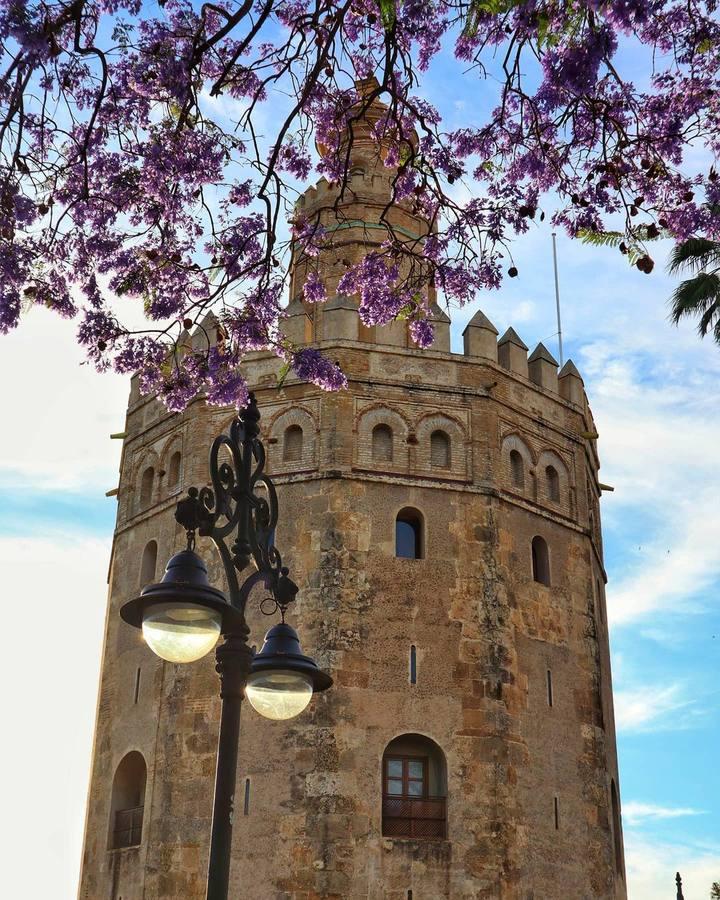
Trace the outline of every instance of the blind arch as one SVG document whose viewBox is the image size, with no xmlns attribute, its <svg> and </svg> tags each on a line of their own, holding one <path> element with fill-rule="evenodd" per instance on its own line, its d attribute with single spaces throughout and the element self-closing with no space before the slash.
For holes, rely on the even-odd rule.
<svg viewBox="0 0 720 900">
<path fill-rule="evenodd" d="M 440 428 L 432 432 L 430 440 L 431 460 L 431 466 L 438 468 L 450 468 L 452 460 L 451 457 L 451 444 L 449 435 Z"/>
<path fill-rule="evenodd" d="M 143 508 L 149 506 L 153 498 L 155 471 L 153 466 L 147 466 L 143 472 L 141 477 L 140 494 L 140 506 Z"/>
<path fill-rule="evenodd" d="M 375 426 L 372 431 L 372 460 L 378 462 L 393 462 L 393 430 L 386 424 L 382 423 Z"/>
<path fill-rule="evenodd" d="M 285 429 L 283 440 L 283 462 L 296 462 L 301 461 L 303 453 L 303 440 L 304 442 L 303 430 L 300 425 L 294 424 Z"/>
<path fill-rule="evenodd" d="M 548 465 L 545 470 L 546 488 L 548 498 L 554 502 L 560 502 L 560 479 L 557 469 L 552 465 Z"/>
<path fill-rule="evenodd" d="M 524 488 L 525 484 L 525 468 L 523 459 L 521 455 L 516 449 L 512 449 L 509 454 L 511 477 L 513 485 L 520 488 Z"/>
<path fill-rule="evenodd" d="M 182 457 L 180 451 L 175 451 L 171 456 L 168 469 L 168 487 L 171 489 L 177 488 L 180 483 L 181 461 Z"/>
</svg>

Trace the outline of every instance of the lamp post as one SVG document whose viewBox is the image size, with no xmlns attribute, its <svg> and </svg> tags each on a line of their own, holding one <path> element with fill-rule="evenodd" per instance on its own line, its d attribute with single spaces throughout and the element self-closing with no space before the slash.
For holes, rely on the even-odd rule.
<svg viewBox="0 0 720 900">
<path fill-rule="evenodd" d="M 277 493 L 271 479 L 265 472 L 265 448 L 259 437 L 259 411 L 252 393 L 247 407 L 233 421 L 229 433 L 214 438 L 209 459 L 212 488 L 190 488 L 187 497 L 178 502 L 175 517 L 186 531 L 187 547 L 169 559 L 162 581 L 143 588 L 140 596 L 124 604 L 119 612 L 124 622 L 141 629 L 146 642 L 159 657 L 174 663 L 193 662 L 209 652 L 222 634 L 223 640 L 216 648 L 216 668 L 220 677 L 221 711 L 206 900 L 227 900 L 241 704 L 244 695 L 259 714 L 275 720 L 291 719 L 305 709 L 314 693 L 330 688 L 333 680 L 301 651 L 297 632 L 285 622 L 285 613 L 298 592 L 273 541 L 278 517 Z M 262 583 L 269 594 L 259 606 L 266 615 L 280 611 L 281 621 L 267 632 L 261 652 L 256 655 L 247 643 L 246 605 L 253 587 Z M 229 597 L 209 583 L 207 569 L 195 550 L 195 535 L 211 537 L 220 555 L 228 586 Z M 240 582 L 238 575 L 253 561 L 256 570 Z M 225 540 L 235 533 L 230 548 Z"/>
</svg>

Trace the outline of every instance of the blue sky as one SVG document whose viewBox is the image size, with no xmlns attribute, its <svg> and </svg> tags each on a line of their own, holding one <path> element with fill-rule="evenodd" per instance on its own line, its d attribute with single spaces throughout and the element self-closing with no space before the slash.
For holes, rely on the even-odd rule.
<svg viewBox="0 0 720 900">
<path fill-rule="evenodd" d="M 672 286 L 662 269 L 667 247 L 658 247 L 656 271 L 648 277 L 630 268 L 618 252 L 586 247 L 558 236 L 565 350 L 583 374 L 600 435 L 601 480 L 617 489 L 603 495 L 602 508 L 629 891 L 630 900 L 673 898 L 675 870 L 683 872 L 686 900 L 705 900 L 713 880 L 720 880 L 720 823 L 717 755 L 720 744 L 720 479 L 718 475 L 720 350 L 708 341 L 700 342 L 690 324 L 677 329 L 668 324 L 666 300 Z M 0 895 L 20 899 L 75 897 L 106 602 L 106 578 L 116 501 L 103 495 L 116 485 L 120 445 L 108 436 L 123 429 L 129 383 L 115 375 L 99 376 L 82 363 L 71 325 L 40 309 L 27 316 L 20 330 L 0 341 L 0 379 L 4 387 L 4 427 L 0 435 L 0 549 L 10 621 L 0 671 L 13 738 L 0 744 L 3 772 L 9 772 L 1 831 L 33 835 L 0 870 Z M 531 349 L 541 340 L 557 354 L 550 228 L 537 224 L 513 249 L 520 275 L 502 290 L 452 314 L 454 350 L 461 351 L 461 330 L 479 305 L 501 331 L 512 324 Z M 459 69 L 445 57 L 430 73 L 427 92 L 454 126 L 477 118 L 489 94 L 487 88 L 457 77 Z M 37 845 L 44 847 L 46 864 L 37 872 Z M 27 889 L 27 871 L 35 871 L 36 883 Z M 626 62 L 641 70 L 631 53 L 625 50 Z"/>
</svg>

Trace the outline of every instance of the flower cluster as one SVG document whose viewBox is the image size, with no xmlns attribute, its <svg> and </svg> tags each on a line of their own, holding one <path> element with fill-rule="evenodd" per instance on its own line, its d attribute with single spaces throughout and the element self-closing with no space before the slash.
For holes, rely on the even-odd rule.
<svg viewBox="0 0 720 900">
<path fill-rule="evenodd" d="M 25 0 L 0 4 L 0 334 L 17 327 L 25 308 L 38 304 L 79 320 L 78 338 L 97 369 L 138 374 L 144 390 L 157 392 L 171 409 L 182 409 L 199 390 L 213 403 L 241 403 L 248 391 L 239 369 L 247 351 L 272 349 L 302 377 L 331 390 L 345 384 L 338 367 L 311 350 L 292 350 L 279 327 L 291 261 L 313 259 L 301 294 L 307 303 L 322 303 L 334 289 L 358 300 L 359 317 L 369 326 L 407 318 L 412 338 L 420 348 L 431 345 L 434 288 L 450 303 L 464 303 L 518 273 L 507 261 L 513 239 L 544 218 L 573 237 L 601 239 L 609 229 L 621 233 L 620 248 L 642 273 L 652 271 L 652 240 L 720 236 L 720 28 L 716 0 L 542 0 L 512 0 L 499 4 L 446 0 L 353 0 L 352 4 L 285 0 L 254 4 L 225 0 L 219 5 L 173 0 L 158 5 L 135 0 L 69 4 L 60 0 Z M 470 110 L 463 129 L 444 130 L 440 111 L 422 97 L 422 78 L 434 58 L 450 49 L 463 64 L 465 80 L 484 78 L 483 92 L 496 91 L 485 118 Z M 336 229 L 352 226 L 355 176 L 371 166 L 387 186 L 387 204 L 372 225 L 387 232 L 362 260 L 346 261 L 341 275 L 319 276 L 343 261 Z M 297 201 L 314 169 L 322 177 L 323 203 Z M 622 62 L 630 56 L 647 62 L 641 85 L 624 76 Z M 137 332 L 124 322 L 131 302 L 141 305 L 148 330 Z M 281 237 L 284 219 L 292 223 L 290 240 Z M 415 221 L 416 235 L 398 223 Z"/>
</svg>

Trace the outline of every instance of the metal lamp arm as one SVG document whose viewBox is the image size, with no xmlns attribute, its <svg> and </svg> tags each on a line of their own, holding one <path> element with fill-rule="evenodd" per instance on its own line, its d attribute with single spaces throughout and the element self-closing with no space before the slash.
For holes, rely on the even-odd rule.
<svg viewBox="0 0 720 900">
<path fill-rule="evenodd" d="M 282 612 L 295 598 L 298 588 L 288 577 L 288 569 L 283 565 L 281 553 L 274 544 L 274 534 L 278 519 L 278 502 L 276 489 L 270 476 L 265 472 L 266 452 L 259 435 L 259 412 L 254 395 L 250 394 L 248 406 L 233 420 L 229 434 L 216 437 L 209 453 L 209 468 L 212 487 L 190 488 L 187 497 L 177 503 L 175 518 L 185 528 L 189 547 L 194 546 L 195 533 L 210 537 L 218 550 L 226 576 L 231 605 L 244 614 L 250 592 L 257 583 L 263 582 Z M 241 583 L 237 576 L 253 561 L 256 570 Z M 220 451 L 225 447 L 230 459 L 220 462 Z M 235 538 L 229 548 L 226 540 L 235 531 Z"/>
</svg>

